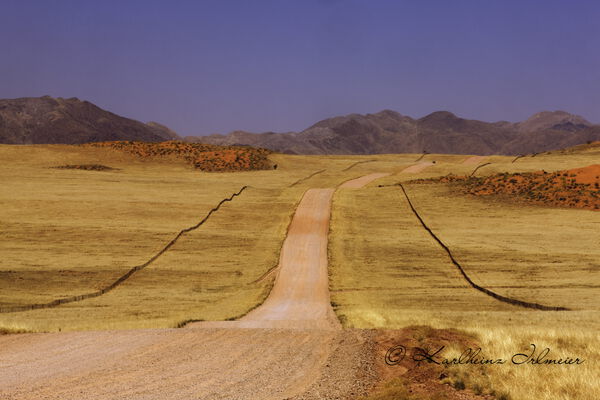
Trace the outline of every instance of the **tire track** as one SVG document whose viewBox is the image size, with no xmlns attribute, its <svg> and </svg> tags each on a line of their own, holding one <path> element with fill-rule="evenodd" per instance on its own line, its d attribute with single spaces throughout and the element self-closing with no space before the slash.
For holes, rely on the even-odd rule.
<svg viewBox="0 0 600 400">
<path fill-rule="evenodd" d="M 454 257 L 450 250 L 432 231 L 425 223 L 414 207 L 403 185 L 400 182 L 399 186 L 400 186 L 409 205 L 412 211 L 423 227 L 432 237 L 447 253 L 452 263 L 456 266 L 463 277 L 470 285 L 470 286 L 479 291 L 500 301 L 521 307 L 547 311 L 568 311 L 571 309 L 564 307 L 548 306 L 536 303 L 532 303 L 519 300 L 500 295 L 475 283 L 471 279 L 466 273 L 463 268 Z"/>
<path fill-rule="evenodd" d="M 368 184 L 377 179 L 391 175 L 389 173 L 374 173 L 366 175 L 346 181 L 339 185 L 338 188 L 350 188 L 357 189 L 365 187 Z"/>
<path fill-rule="evenodd" d="M 425 161 L 415 164 L 414 164 L 402 170 L 400 173 L 418 173 L 433 165 L 435 165 L 434 162 Z"/>
<path fill-rule="evenodd" d="M 521 158 L 528 157 L 535 157 L 540 154 L 544 154 L 542 153 L 532 153 L 530 154 L 525 154 L 519 155 L 513 159 L 511 163 L 515 163 L 514 162 Z"/>
<path fill-rule="evenodd" d="M 474 169 L 470 175 L 471 178 L 475 173 L 476 171 L 485 166 L 492 164 L 491 162 L 487 162 L 489 163 L 485 163 L 478 166 Z"/>
<path fill-rule="evenodd" d="M 301 178 L 295 182 L 288 186 L 291 187 L 292 187 L 305 181 L 317 175 L 326 171 L 326 169 L 324 169 L 315 172 L 305 177 Z"/>
<path fill-rule="evenodd" d="M 352 164 L 346 168 L 341 171 L 344 172 L 349 170 L 357 165 L 361 164 L 366 163 L 377 161 L 377 160 L 372 159 L 374 160 L 369 160 L 359 161 Z"/>
<path fill-rule="evenodd" d="M 262 282 L 263 281 L 273 274 L 279 267 L 279 262 L 278 264 L 273 266 L 270 268 L 264 273 L 256 279 L 248 283 L 247 284 L 247 285 L 251 285 Z"/>
<path fill-rule="evenodd" d="M 429 154 L 430 153 L 424 152 L 421 156 L 414 161 L 415 162 L 421 161 L 425 156 Z"/>
<path fill-rule="evenodd" d="M 221 200 L 214 208 L 210 210 L 204 218 L 196 224 L 182 230 L 166 245 L 156 254 L 143 264 L 135 266 L 108 286 L 96 291 L 80 295 L 72 296 L 60 299 L 54 300 L 50 302 L 17 306 L 0 307 L 0 313 L 20 312 L 37 309 L 52 308 L 64 304 L 76 302 L 91 298 L 98 297 L 114 289 L 128 279 L 134 274 L 150 265 L 176 243 L 180 237 L 187 233 L 197 229 L 207 221 L 214 212 L 218 211 L 221 206 L 226 202 L 231 201 L 249 187 L 244 185 L 240 190 L 229 197 Z"/>
</svg>

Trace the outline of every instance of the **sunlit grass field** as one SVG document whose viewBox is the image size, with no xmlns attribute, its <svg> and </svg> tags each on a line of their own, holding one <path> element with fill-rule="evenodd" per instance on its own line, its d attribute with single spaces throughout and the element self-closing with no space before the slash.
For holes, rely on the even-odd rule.
<svg viewBox="0 0 600 400">
<path fill-rule="evenodd" d="M 152 264 L 112 291 L 99 297 L 52 308 L 0 314 L 0 328 L 10 330 L 44 331 L 178 326 L 180 322 L 192 319 L 221 320 L 240 316 L 261 302 L 268 295 L 272 279 L 258 279 L 277 264 L 280 248 L 296 205 L 308 187 L 334 187 L 346 180 L 380 169 L 401 169 L 417 156 L 378 156 L 376 162 L 354 164 L 374 157 L 316 157 L 273 155 L 272 160 L 279 165 L 276 170 L 229 173 L 204 173 L 176 160 L 141 161 L 125 154 L 106 149 L 72 146 L 0 146 L 2 188 L 0 194 L 1 251 L 0 268 L 0 306 L 28 305 L 93 292 L 110 284 L 133 267 L 144 263 L 166 245 L 180 230 L 195 225 L 218 203 L 244 186 L 249 186 L 241 195 L 226 203 L 200 228 L 182 236 L 178 242 Z M 118 169 L 110 171 L 88 171 L 49 168 L 62 164 L 101 164 Z"/>
<path fill-rule="evenodd" d="M 504 357 L 530 349 L 530 344 L 551 348 L 551 355 L 557 358 L 571 356 L 585 359 L 584 364 L 567 366 L 486 366 L 484 374 L 473 374 L 473 366 L 454 367 L 454 373 L 471 388 L 513 399 L 597 399 L 600 395 L 600 387 L 597 379 L 600 348 L 597 335 L 600 330 L 600 213 L 592 211 L 529 205 L 500 199 L 467 197 L 451 186 L 443 184 L 404 184 L 415 207 L 427 224 L 449 248 L 475 282 L 504 296 L 554 306 L 566 306 L 574 311 L 551 312 L 530 310 L 503 303 L 475 290 L 468 285 L 442 249 L 420 225 L 398 186 L 378 187 L 423 177 L 445 175 L 449 173 L 462 174 L 475 166 L 453 165 L 451 156 L 430 155 L 426 159 L 436 159 L 436 165 L 416 175 L 396 174 L 382 179 L 368 187 L 356 190 L 338 190 L 334 198 L 329 250 L 332 299 L 338 315 L 347 327 L 366 328 L 400 328 L 411 325 L 427 325 L 438 328 L 458 328 L 476 335 L 486 355 Z M 552 155 L 522 158 L 513 163 L 509 157 L 491 157 L 492 165 L 482 168 L 481 173 L 568 169 L 597 163 L 600 157 L 595 154 Z"/>
<path fill-rule="evenodd" d="M 248 185 L 248 189 L 211 216 L 199 229 L 186 234 L 159 259 L 104 296 L 47 309 L 0 314 L 0 331 L 42 331 L 173 327 L 187 320 L 222 320 L 241 316 L 262 302 L 272 286 L 272 277 L 260 278 L 277 264 L 280 249 L 292 215 L 306 188 L 336 187 L 344 181 L 375 172 L 391 173 L 362 189 L 339 189 L 334 196 L 329 242 L 331 298 L 335 309 L 346 328 L 400 328 L 410 325 L 458 328 L 475 334 L 488 355 L 505 355 L 528 349 L 529 343 L 551 347 L 554 356 L 578 356 L 587 360 L 582 366 L 489 368 L 483 376 L 469 374 L 469 367 L 457 368 L 454 374 L 471 386 L 521 399 L 559 399 L 600 397 L 597 376 L 600 347 L 596 336 L 600 328 L 600 235 L 600 212 L 530 205 L 497 198 L 478 198 L 461 195 L 453 186 L 442 184 L 406 184 L 408 194 L 426 223 L 447 244 L 475 282 L 498 293 L 521 300 L 571 308 L 568 312 L 533 311 L 502 303 L 471 288 L 438 245 L 415 219 L 397 183 L 450 174 L 469 175 L 477 165 L 465 165 L 463 155 L 427 155 L 422 160 L 436 163 L 417 174 L 403 173 L 420 155 L 318 156 L 271 155 L 277 170 L 230 173 L 203 173 L 175 160 L 140 161 L 128 155 L 108 150 L 71 146 L 0 146 L 0 254 L 0 306 L 40 303 L 98 290 L 154 255 L 181 230 L 197 223 L 220 201 Z M 492 162 L 477 172 L 478 177 L 499 172 L 554 171 L 599 163 L 600 155 L 594 152 L 554 153 L 522 158 L 492 156 L 481 162 Z M 58 165 L 98 163 L 118 169 L 109 171 L 66 170 L 49 168 Z"/>
</svg>

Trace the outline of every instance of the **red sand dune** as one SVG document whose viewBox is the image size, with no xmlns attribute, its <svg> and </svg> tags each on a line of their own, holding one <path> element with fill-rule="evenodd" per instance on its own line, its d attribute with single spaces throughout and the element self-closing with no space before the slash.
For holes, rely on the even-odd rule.
<svg viewBox="0 0 600 400">
<path fill-rule="evenodd" d="M 475 195 L 506 194 L 516 196 L 531 202 L 594 210 L 600 210 L 600 165 L 595 164 L 587 167 L 549 173 L 542 171 L 530 173 L 502 174 L 468 181 L 468 192 Z"/>
<path fill-rule="evenodd" d="M 502 195 L 509 196 L 530 202 L 558 206 L 596 210 L 600 210 L 600 164 L 595 164 L 590 166 L 568 170 L 552 172 L 540 171 L 528 173 L 498 174 L 486 177 L 471 177 L 450 175 L 440 178 L 414 180 L 412 183 L 430 183 L 435 182 L 448 183 L 457 182 L 463 184 L 467 193 L 479 196 Z"/>
<path fill-rule="evenodd" d="M 581 168 L 573 169 L 566 171 L 570 175 L 575 175 L 575 179 L 577 183 L 586 184 L 594 184 L 600 182 L 600 164 L 596 164 Z"/>
</svg>

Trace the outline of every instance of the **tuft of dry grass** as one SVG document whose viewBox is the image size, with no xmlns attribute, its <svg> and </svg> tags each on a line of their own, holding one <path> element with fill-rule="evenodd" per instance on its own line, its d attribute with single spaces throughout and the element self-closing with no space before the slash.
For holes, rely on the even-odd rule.
<svg viewBox="0 0 600 400">
<path fill-rule="evenodd" d="M 19 334 L 27 333 L 31 333 L 32 331 L 28 329 L 18 325 L 0 325 L 0 335 Z"/>
</svg>

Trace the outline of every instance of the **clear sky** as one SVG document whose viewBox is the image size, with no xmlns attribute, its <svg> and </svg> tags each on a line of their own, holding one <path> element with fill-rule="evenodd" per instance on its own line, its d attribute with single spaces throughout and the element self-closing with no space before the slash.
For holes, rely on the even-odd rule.
<svg viewBox="0 0 600 400">
<path fill-rule="evenodd" d="M 364 113 L 390 109 L 418 118 L 436 110 L 447 110 L 464 117 L 485 120 L 521 120 L 538 111 L 560 109 L 579 114 L 596 123 L 600 122 L 600 2 L 580 0 L 419 1 L 339 0 L 258 0 L 172 1 L 0 0 L 0 99 L 33 96 L 77 97 L 88 100 L 112 112 L 146 122 L 152 120 L 166 124 L 182 135 L 224 133 L 237 129 L 257 132 L 302 130 L 322 118 L 355 112 Z"/>
</svg>

